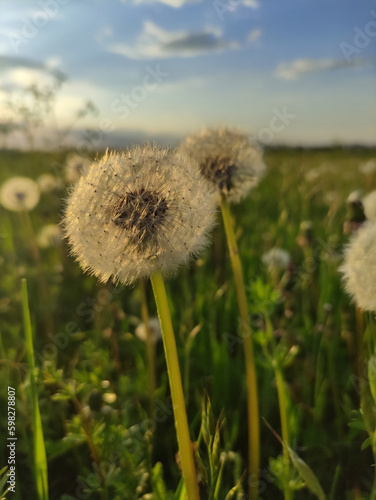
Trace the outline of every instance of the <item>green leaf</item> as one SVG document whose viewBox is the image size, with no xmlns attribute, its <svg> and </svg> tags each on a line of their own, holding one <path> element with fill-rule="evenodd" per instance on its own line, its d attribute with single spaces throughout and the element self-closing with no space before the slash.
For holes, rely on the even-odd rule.
<svg viewBox="0 0 376 500">
<path fill-rule="evenodd" d="M 325 500 L 326 496 L 317 478 L 311 468 L 288 446 L 284 445 L 288 450 L 291 461 L 311 492 L 316 495 L 319 500 Z"/>
<path fill-rule="evenodd" d="M 157 462 L 154 467 L 152 471 L 152 479 L 151 477 L 153 492 L 155 500 L 165 500 L 166 496 L 166 489 L 163 478 L 163 467 L 161 463 Z"/>
<path fill-rule="evenodd" d="M 372 437 L 368 437 L 362 444 L 361 446 L 361 450 L 364 450 L 365 449 L 372 444 Z"/>
</svg>

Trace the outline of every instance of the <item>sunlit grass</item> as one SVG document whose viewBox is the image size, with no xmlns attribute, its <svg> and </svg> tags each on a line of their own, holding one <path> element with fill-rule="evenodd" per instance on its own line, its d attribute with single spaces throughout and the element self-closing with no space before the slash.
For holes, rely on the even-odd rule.
<svg viewBox="0 0 376 500">
<path fill-rule="evenodd" d="M 260 497 L 267 500 L 283 498 L 286 483 L 295 500 L 315 497 L 307 489 L 307 481 L 320 498 L 319 484 L 328 499 L 369 498 L 374 478 L 372 444 L 361 407 L 359 386 L 369 378 L 358 362 L 356 311 L 341 287 L 338 270 L 343 246 L 349 238 L 343 234 L 347 195 L 356 187 L 368 192 L 376 188 L 376 175 L 361 175 L 357 165 L 376 155 L 373 151 L 336 149 L 319 151 L 285 150 L 266 152 L 267 176 L 245 202 L 232 208 L 236 225 L 235 235 L 242 264 L 250 322 L 254 336 L 254 356 L 257 371 L 261 421 Z M 0 381 L 3 388 L 12 384 L 17 387 L 17 498 L 46 498 L 46 466 L 41 445 L 44 441 L 48 465 L 48 498 L 66 500 L 86 495 L 91 499 L 136 500 L 153 493 L 153 500 L 183 499 L 181 476 L 176 460 L 177 444 L 162 343 L 155 344 L 155 389 L 150 377 L 150 350 L 134 333 L 141 320 L 140 288 L 121 289 L 97 284 L 96 280 L 83 274 L 68 253 L 64 241 L 59 247 L 41 248 L 38 266 L 17 215 L 0 208 L 0 324 L 1 340 Z M 243 345 L 238 336 L 239 313 L 224 229 L 219 224 L 213 236 L 213 245 L 197 262 L 166 283 L 188 411 L 191 437 L 197 436 L 195 458 L 200 480 L 202 499 L 218 500 L 231 499 L 244 500 L 248 488 L 247 397 L 244 373 Z M 63 166 L 65 154 L 1 152 L 0 157 L 0 182 L 16 174 L 36 178 L 44 172 L 56 174 L 56 162 Z M 59 222 L 66 190 L 44 193 L 39 204 L 29 215 L 36 233 L 45 225 Z M 289 250 L 294 266 L 292 274 L 272 278 L 262 263 L 262 255 L 273 246 Z M 300 224 L 305 220 L 312 221 L 314 239 L 309 252 L 299 244 Z M 21 315 L 29 302 L 33 331 L 26 329 L 26 345 Z M 149 316 L 157 316 L 150 287 L 146 294 Z M 28 286 L 28 298 L 20 293 L 20 282 L 25 276 Z M 370 419 L 375 411 L 371 392 L 367 401 Z M 5 414 L 0 417 L 0 434 L 7 432 Z M 0 469 L 7 464 L 6 449 L 0 452 Z M 1 391 L 0 400 L 6 406 L 6 390 Z M 284 440 L 282 445 L 264 421 Z M 283 455 L 289 458 L 289 467 L 284 467 Z M 35 367 L 29 358 L 34 351 Z M 319 174 L 306 175 L 316 168 Z"/>
</svg>

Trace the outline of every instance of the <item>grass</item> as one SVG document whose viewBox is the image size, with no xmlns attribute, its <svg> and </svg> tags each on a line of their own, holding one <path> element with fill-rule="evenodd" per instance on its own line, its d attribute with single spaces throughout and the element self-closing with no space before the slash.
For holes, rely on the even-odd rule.
<svg viewBox="0 0 376 500">
<path fill-rule="evenodd" d="M 267 176 L 244 203 L 232 207 L 244 277 L 254 343 L 261 421 L 260 497 L 266 500 L 283 498 L 288 483 L 289 499 L 321 498 L 320 487 L 328 499 L 369 499 L 374 479 L 372 429 L 376 404 L 369 389 L 361 407 L 360 386 L 368 387 L 367 363 L 359 367 L 356 310 L 342 290 L 338 270 L 342 249 L 348 238 L 343 233 L 347 195 L 356 187 L 368 192 L 376 188 L 376 173 L 365 176 L 358 171 L 359 164 L 375 156 L 375 151 L 337 148 L 322 150 L 279 149 L 266 152 Z M 21 280 L 26 277 L 36 370 L 34 402 L 38 399 L 48 466 L 49 499 L 173 500 L 183 498 L 181 475 L 176 459 L 177 445 L 165 360 L 161 343 L 155 346 L 156 388 L 151 406 L 147 346 L 133 334 L 141 319 L 141 289 L 100 285 L 93 277 L 85 276 L 70 256 L 64 242 L 56 248 L 41 248 L 37 256 L 30 230 L 37 234 L 42 225 L 59 222 L 65 191 L 43 193 L 39 204 L 30 214 L 31 228 L 23 223 L 19 215 L 0 208 L 1 261 L 0 266 L 0 408 L 6 408 L 6 386 L 16 387 L 17 492 L 5 496 L 16 500 L 39 497 L 35 475 L 33 406 L 28 397 L 33 369 L 28 358 L 31 350 L 23 331 Z M 213 244 L 198 261 L 165 283 L 183 379 L 191 437 L 196 440 L 195 457 L 200 479 L 202 500 L 246 499 L 248 458 L 247 411 L 244 359 L 237 300 L 224 230 L 220 222 L 213 235 Z M 37 177 L 44 172 L 60 176 L 66 153 L 25 153 L 0 151 L 0 183 L 14 175 Z M 290 274 L 271 275 L 262 263 L 262 254 L 274 246 L 290 251 L 294 265 Z M 309 246 L 302 246 L 300 223 L 311 219 L 314 237 Z M 150 286 L 145 288 L 150 317 L 158 315 Z M 0 436 L 6 436 L 6 415 L 3 410 L 0 416 Z M 285 419 L 281 430 L 279 398 L 284 395 Z M 7 464 L 7 447 L 0 447 L 0 469 Z M 289 442 L 279 442 L 287 433 Z M 282 456 L 290 460 L 288 469 Z"/>
</svg>

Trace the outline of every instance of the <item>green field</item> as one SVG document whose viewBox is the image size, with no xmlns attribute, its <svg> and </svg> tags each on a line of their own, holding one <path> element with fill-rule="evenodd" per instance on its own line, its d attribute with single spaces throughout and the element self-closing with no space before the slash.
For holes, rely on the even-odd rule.
<svg viewBox="0 0 376 500">
<path fill-rule="evenodd" d="M 65 184 L 59 189 L 41 194 L 40 203 L 27 215 L 0 208 L 0 403 L 0 436 L 7 436 L 7 386 L 16 388 L 16 493 L 7 493 L 6 499 L 38 499 L 34 470 L 32 406 L 26 342 L 22 318 L 21 279 L 26 277 L 34 341 L 37 389 L 48 465 L 49 499 L 179 500 L 180 473 L 176 460 L 177 445 L 162 342 L 156 343 L 156 366 L 157 386 L 153 411 L 149 395 L 145 344 L 134 333 L 141 320 L 141 287 L 117 287 L 99 284 L 95 278 L 83 274 L 64 243 L 50 248 L 38 248 L 37 236 L 43 225 L 59 223 L 68 189 Z M 329 500 L 370 499 L 375 471 L 369 428 L 376 428 L 376 405 L 369 391 L 360 412 L 360 386 L 367 381 L 366 361 L 359 363 L 361 347 L 356 324 L 355 307 L 342 289 L 338 269 L 348 236 L 343 234 L 347 195 L 356 188 L 365 193 L 376 189 L 376 172 L 364 174 L 357 167 L 376 156 L 375 150 L 338 148 L 313 150 L 287 149 L 266 150 L 267 175 L 244 202 L 232 208 L 251 313 L 258 376 L 261 423 L 260 499 L 284 499 L 283 484 L 288 482 L 292 499 L 318 498 L 305 484 L 301 473 L 291 461 L 288 478 L 283 477 L 282 445 L 270 428 L 281 436 L 280 412 L 275 379 L 275 366 L 280 367 L 285 385 L 290 448 L 310 467 Z M 194 263 L 166 282 L 179 355 L 191 433 L 197 443 L 203 500 L 247 499 L 247 418 L 243 352 L 236 295 L 222 222 L 219 216 L 208 250 Z M 46 172 L 62 178 L 66 153 L 0 151 L 0 184 L 10 177 L 20 175 L 35 178 Z M 270 273 L 262 262 L 262 255 L 275 246 L 290 251 L 293 265 L 286 271 Z M 146 285 L 150 317 L 157 316 L 150 284 Z M 313 235 L 311 241 L 300 227 L 303 221 L 312 221 Z M 0 448 L 0 469 L 8 464 L 8 448 Z M 365 316 L 368 336 L 372 334 L 373 318 Z"/>
</svg>

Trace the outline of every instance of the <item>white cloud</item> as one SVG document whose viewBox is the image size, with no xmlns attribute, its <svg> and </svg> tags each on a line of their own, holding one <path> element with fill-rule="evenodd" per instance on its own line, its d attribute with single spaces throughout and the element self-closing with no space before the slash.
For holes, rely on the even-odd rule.
<svg viewBox="0 0 376 500">
<path fill-rule="evenodd" d="M 193 33 L 184 30 L 171 32 L 167 31 L 150 21 L 146 21 L 143 26 L 143 30 L 134 44 L 113 44 L 107 47 L 110 52 L 123 55 L 131 59 L 148 59 L 178 57 L 193 57 L 209 51 L 222 51 L 228 49 L 237 49 L 239 46 L 237 42 L 229 42 L 224 39 L 220 29 L 211 27 L 206 27 L 202 31 Z"/>
<path fill-rule="evenodd" d="M 155 1 L 159 1 L 159 2 L 174 8 L 179 8 L 186 4 L 192 3 L 196 3 L 202 0 L 134 0 L 135 5 L 136 4 L 145 3 L 154 3 Z"/>
<path fill-rule="evenodd" d="M 187 4 L 200 2 L 203 0 L 133 0 L 134 5 L 135 4 L 152 3 L 159 2 L 174 8 L 179 8 Z M 124 3 L 128 1 L 129 0 L 120 0 Z"/>
<path fill-rule="evenodd" d="M 261 29 L 253 29 L 249 34 L 247 38 L 247 41 L 252 43 L 259 39 L 262 33 Z"/>
<path fill-rule="evenodd" d="M 241 2 L 240 3 L 245 6 L 256 9 L 259 8 L 260 4 L 259 4 L 258 0 L 241 0 Z"/>
<path fill-rule="evenodd" d="M 356 66 L 362 66 L 368 63 L 367 61 L 359 59 L 353 59 L 350 65 L 346 60 L 331 59 L 333 58 L 319 59 L 302 58 L 287 62 L 281 62 L 277 67 L 274 74 L 278 78 L 288 80 L 293 80 L 306 73 L 314 73 Z"/>
<path fill-rule="evenodd" d="M 135 4 L 152 3 L 159 2 L 174 8 L 179 8 L 185 5 L 193 3 L 199 3 L 203 0 L 133 0 L 134 5 Z M 233 10 L 236 6 L 241 5 L 255 9 L 259 8 L 260 5 L 258 0 L 226 0 L 220 0 L 224 4 L 228 4 L 229 10 Z M 129 0 L 120 0 L 123 2 L 127 2 Z"/>
</svg>

